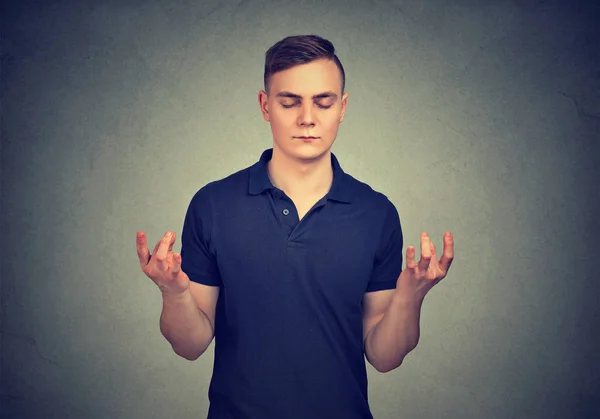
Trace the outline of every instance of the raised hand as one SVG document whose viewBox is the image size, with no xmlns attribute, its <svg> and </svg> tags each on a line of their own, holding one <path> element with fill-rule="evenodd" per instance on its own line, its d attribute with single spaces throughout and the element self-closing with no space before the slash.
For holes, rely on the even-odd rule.
<svg viewBox="0 0 600 419">
<path fill-rule="evenodd" d="M 412 246 L 408 246 L 406 252 L 406 267 L 399 276 L 396 287 L 397 297 L 404 301 L 421 302 L 432 287 L 439 283 L 446 276 L 454 258 L 454 243 L 452 234 L 448 232 L 444 234 L 444 244 L 443 253 L 438 262 L 435 246 L 431 241 L 427 233 L 423 232 L 421 235 L 421 258 L 418 264 L 415 260 L 415 248 Z"/>
<path fill-rule="evenodd" d="M 147 246 L 146 235 L 142 232 L 138 232 L 136 241 L 137 253 L 142 270 L 159 288 L 164 295 L 174 295 L 181 294 L 189 289 L 190 283 L 189 277 L 181 269 L 181 255 L 171 252 L 176 239 L 175 234 L 171 232 L 167 232 L 163 237 L 155 246 L 153 254 L 150 254 Z"/>
</svg>

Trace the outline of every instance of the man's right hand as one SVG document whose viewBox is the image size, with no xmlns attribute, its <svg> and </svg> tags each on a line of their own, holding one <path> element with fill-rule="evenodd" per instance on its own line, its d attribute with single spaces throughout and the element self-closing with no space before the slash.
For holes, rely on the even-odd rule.
<svg viewBox="0 0 600 419">
<path fill-rule="evenodd" d="M 136 242 L 137 252 L 142 270 L 159 288 L 163 295 L 176 295 L 183 294 L 190 286 L 190 281 L 188 276 L 181 269 L 181 255 L 171 252 L 176 239 L 174 232 L 167 232 L 160 241 L 156 244 L 153 254 L 149 253 L 146 237 L 143 232 L 138 232 Z"/>
</svg>

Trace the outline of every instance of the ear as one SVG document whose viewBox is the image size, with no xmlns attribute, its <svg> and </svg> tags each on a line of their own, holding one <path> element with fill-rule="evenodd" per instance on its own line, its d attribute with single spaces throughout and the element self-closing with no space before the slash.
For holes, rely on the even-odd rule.
<svg viewBox="0 0 600 419">
<path fill-rule="evenodd" d="M 268 106 L 268 97 L 267 93 L 263 90 L 260 90 L 258 94 L 258 99 L 261 112 L 265 121 L 269 122 L 270 120 Z"/>
<path fill-rule="evenodd" d="M 343 121 L 347 105 L 347 103 L 348 93 L 345 93 L 342 98 L 342 106 L 339 123 L 342 123 Z"/>
</svg>

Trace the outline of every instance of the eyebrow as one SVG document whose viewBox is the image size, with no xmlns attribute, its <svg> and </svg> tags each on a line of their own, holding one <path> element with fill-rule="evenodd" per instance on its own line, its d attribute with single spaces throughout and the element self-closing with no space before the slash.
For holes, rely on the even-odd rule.
<svg viewBox="0 0 600 419">
<path fill-rule="evenodd" d="M 336 93 L 329 91 L 330 92 L 325 92 L 315 95 L 312 96 L 312 100 L 317 99 L 330 98 L 334 100 L 338 97 Z M 303 97 L 297 94 L 292 93 L 287 91 L 284 91 L 277 93 L 276 97 L 282 97 L 298 99 L 303 99 Z"/>
</svg>

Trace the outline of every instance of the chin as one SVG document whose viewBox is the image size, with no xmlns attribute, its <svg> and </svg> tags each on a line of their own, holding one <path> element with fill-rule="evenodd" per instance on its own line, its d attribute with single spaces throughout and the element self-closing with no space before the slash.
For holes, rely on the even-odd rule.
<svg viewBox="0 0 600 419">
<path fill-rule="evenodd" d="M 313 160 L 319 158 L 328 152 L 331 146 L 320 142 L 322 140 L 320 139 L 315 142 L 311 143 L 304 143 L 300 141 L 296 144 L 294 144 L 290 147 L 286 147 L 285 152 L 289 155 L 299 159 Z M 295 138 L 293 141 L 297 141 Z"/>
</svg>

